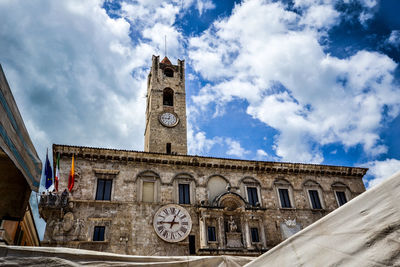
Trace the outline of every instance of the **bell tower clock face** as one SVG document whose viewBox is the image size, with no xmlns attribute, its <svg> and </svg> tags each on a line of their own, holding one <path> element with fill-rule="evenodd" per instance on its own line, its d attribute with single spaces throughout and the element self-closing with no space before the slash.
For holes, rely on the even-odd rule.
<svg viewBox="0 0 400 267">
<path fill-rule="evenodd" d="M 159 122 L 160 120 L 161 124 L 167 127 L 173 127 L 177 125 L 179 121 L 178 117 L 174 114 L 170 112 L 163 112 L 165 113 L 161 113 L 159 117 Z"/>
<path fill-rule="evenodd" d="M 175 204 L 170 204 L 162 207 L 158 210 L 154 216 L 153 221 L 153 226 L 155 231 L 160 238 L 167 242 L 175 243 L 184 240 L 188 236 L 190 232 L 192 227 L 192 223 L 191 218 L 187 210 L 180 206 Z"/>
</svg>

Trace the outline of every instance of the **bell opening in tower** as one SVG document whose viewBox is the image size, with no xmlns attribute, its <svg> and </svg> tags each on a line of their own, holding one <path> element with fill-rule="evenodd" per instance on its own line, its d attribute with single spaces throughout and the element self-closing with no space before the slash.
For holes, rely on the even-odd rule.
<svg viewBox="0 0 400 267">
<path fill-rule="evenodd" d="M 172 69 L 170 68 L 165 68 L 164 72 L 165 76 L 169 77 L 173 77 L 174 75 L 173 76 L 174 73 Z"/>
<path fill-rule="evenodd" d="M 170 88 L 165 88 L 163 91 L 163 105 L 168 106 L 173 106 L 173 101 L 174 91 Z"/>
</svg>

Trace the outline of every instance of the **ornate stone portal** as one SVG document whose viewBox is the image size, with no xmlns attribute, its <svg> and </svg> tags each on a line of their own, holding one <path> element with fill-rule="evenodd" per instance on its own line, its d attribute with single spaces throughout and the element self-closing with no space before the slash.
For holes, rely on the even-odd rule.
<svg viewBox="0 0 400 267">
<path fill-rule="evenodd" d="M 264 211 L 260 208 L 251 207 L 239 194 L 229 191 L 222 194 L 216 197 L 211 206 L 204 206 L 199 208 L 200 214 L 200 241 L 201 247 L 200 252 L 203 254 L 213 254 L 215 252 L 228 254 L 237 251 L 261 251 L 266 249 L 266 243 L 262 216 L 259 215 Z M 257 227 L 260 231 L 260 242 L 256 243 L 251 241 L 251 227 Z M 216 237 L 216 241 L 208 241 L 207 232 L 208 227 L 215 227 Z"/>
</svg>

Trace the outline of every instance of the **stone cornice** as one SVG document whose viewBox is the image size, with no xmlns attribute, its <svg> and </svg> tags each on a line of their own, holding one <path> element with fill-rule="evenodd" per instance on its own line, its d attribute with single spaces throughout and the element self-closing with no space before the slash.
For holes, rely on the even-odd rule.
<svg viewBox="0 0 400 267">
<path fill-rule="evenodd" d="M 351 167 L 311 164 L 279 162 L 257 161 L 210 157 L 187 155 L 172 155 L 160 153 L 155 153 L 139 151 L 89 147 L 64 145 L 53 144 L 53 160 L 58 152 L 63 157 L 70 157 L 74 154 L 76 159 L 101 160 L 111 160 L 125 162 L 139 162 L 169 165 L 183 165 L 210 168 L 228 169 L 242 171 L 248 171 L 272 173 L 283 174 L 300 173 L 318 175 L 335 175 L 344 176 L 363 177 L 368 170 L 367 168 Z"/>
</svg>

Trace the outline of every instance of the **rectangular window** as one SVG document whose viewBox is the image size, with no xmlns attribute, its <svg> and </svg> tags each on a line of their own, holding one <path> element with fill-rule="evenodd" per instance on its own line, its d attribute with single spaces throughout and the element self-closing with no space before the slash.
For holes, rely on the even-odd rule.
<svg viewBox="0 0 400 267">
<path fill-rule="evenodd" d="M 94 228 L 93 241 L 104 241 L 105 226 L 95 226 Z"/>
<path fill-rule="evenodd" d="M 171 143 L 167 143 L 166 146 L 166 152 L 167 154 L 171 154 Z"/>
<path fill-rule="evenodd" d="M 255 206 L 256 206 L 257 203 L 259 203 L 258 198 L 257 192 L 257 188 L 255 187 L 247 187 L 248 197 L 248 201 L 250 205 Z"/>
<path fill-rule="evenodd" d="M 194 255 L 196 254 L 195 241 L 195 235 L 189 235 L 189 253 L 190 255 Z"/>
<path fill-rule="evenodd" d="M 208 228 L 208 241 L 216 241 L 216 237 L 215 228 L 216 227 L 210 226 Z"/>
<path fill-rule="evenodd" d="M 260 243 L 259 238 L 258 228 L 251 228 L 251 239 L 253 243 L 258 243 L 259 241 Z"/>
<path fill-rule="evenodd" d="M 112 180 L 110 179 L 98 179 L 97 185 L 96 198 L 94 199 L 99 200 L 111 200 L 111 196 Z"/>
<path fill-rule="evenodd" d="M 282 209 L 283 208 L 291 208 L 291 205 L 289 195 L 289 190 L 287 189 L 280 189 L 282 188 L 278 189 L 279 193 L 279 195 Z"/>
<path fill-rule="evenodd" d="M 190 185 L 188 184 L 179 184 L 179 204 L 190 204 L 190 191 L 189 193 Z"/>
<path fill-rule="evenodd" d="M 318 191 L 316 190 L 309 190 L 309 194 L 313 210 L 314 209 L 322 209 L 321 203 L 319 197 Z"/>
<path fill-rule="evenodd" d="M 142 195 L 142 201 L 145 202 L 154 202 L 154 182 L 143 182 Z"/>
<path fill-rule="evenodd" d="M 345 192 L 341 191 L 336 191 L 336 195 L 339 203 L 339 206 L 341 206 L 345 204 L 346 202 L 347 204 L 347 200 L 346 197 Z"/>
</svg>

